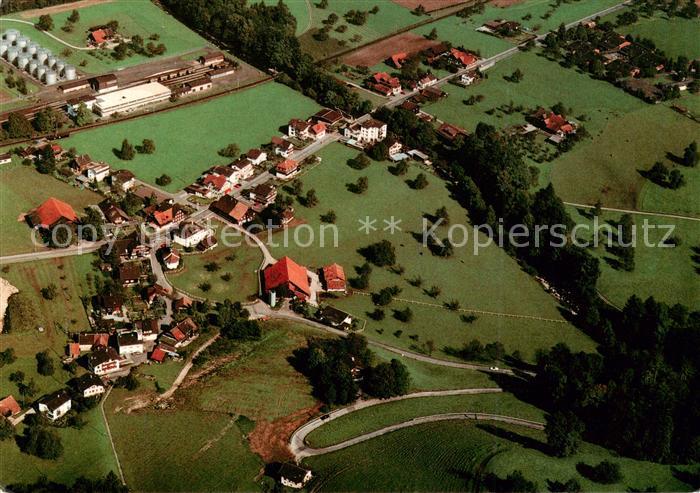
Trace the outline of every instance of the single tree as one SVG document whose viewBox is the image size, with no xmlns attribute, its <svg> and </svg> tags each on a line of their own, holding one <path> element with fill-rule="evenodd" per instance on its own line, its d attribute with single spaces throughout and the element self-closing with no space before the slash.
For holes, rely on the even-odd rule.
<svg viewBox="0 0 700 493">
<path fill-rule="evenodd" d="M 119 158 L 123 160 L 132 160 L 135 156 L 135 151 L 133 145 L 129 143 L 128 139 L 124 139 L 122 143 L 120 152 L 119 153 Z"/>
</svg>

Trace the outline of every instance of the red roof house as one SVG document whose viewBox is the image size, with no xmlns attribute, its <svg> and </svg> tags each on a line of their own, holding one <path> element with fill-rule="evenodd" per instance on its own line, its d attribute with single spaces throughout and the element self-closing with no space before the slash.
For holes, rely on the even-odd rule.
<svg viewBox="0 0 700 493">
<path fill-rule="evenodd" d="M 408 58 L 408 54 L 404 52 L 403 52 L 391 55 L 390 59 L 392 63 L 395 68 L 400 69 L 403 63 Z"/>
<path fill-rule="evenodd" d="M 294 160 L 290 159 L 286 159 L 278 164 L 276 167 L 276 176 L 280 178 L 289 178 L 293 176 L 298 172 L 299 168 L 298 162 Z"/>
<path fill-rule="evenodd" d="M 336 263 L 334 263 L 327 266 L 323 267 L 322 272 L 325 285 L 327 291 L 345 291 L 346 287 L 346 279 L 343 267 Z"/>
<path fill-rule="evenodd" d="M 477 57 L 470 53 L 465 52 L 457 49 L 453 47 L 450 51 L 451 55 L 463 65 L 468 66 L 476 62 L 477 61 Z"/>
<path fill-rule="evenodd" d="M 155 362 L 162 363 L 166 357 L 166 353 L 162 350 L 160 346 L 157 346 L 153 351 L 149 357 L 152 361 L 157 361 Z"/>
<path fill-rule="evenodd" d="M 67 353 L 69 357 L 73 358 L 77 358 L 79 357 L 81 352 L 79 343 L 75 342 L 76 343 L 68 343 L 67 349 Z"/>
<path fill-rule="evenodd" d="M 264 287 L 266 293 L 274 292 L 283 297 L 295 297 L 302 300 L 308 299 L 311 295 L 311 291 L 306 269 L 298 264 L 286 256 L 264 270 Z"/>
<path fill-rule="evenodd" d="M 68 204 L 55 198 L 51 197 L 34 210 L 30 216 L 30 220 L 33 226 L 49 229 L 60 222 L 71 223 L 76 222 L 78 218 L 72 207 Z"/>
<path fill-rule="evenodd" d="M 15 416 L 21 412 L 21 409 L 19 405 L 12 395 L 10 395 L 0 401 L 0 415 L 7 417 Z"/>
</svg>

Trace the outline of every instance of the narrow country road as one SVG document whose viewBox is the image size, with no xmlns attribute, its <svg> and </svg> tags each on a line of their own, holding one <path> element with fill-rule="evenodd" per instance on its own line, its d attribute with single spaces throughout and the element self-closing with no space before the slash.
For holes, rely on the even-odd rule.
<svg viewBox="0 0 700 493">
<path fill-rule="evenodd" d="M 625 213 L 639 215 L 651 216 L 694 221 L 700 222 L 700 217 L 696 217 L 677 214 L 666 213 L 646 211 L 635 210 L 615 208 L 605 207 L 601 207 L 601 210 L 605 211 Z M 594 209 L 596 205 L 583 204 L 568 202 L 563 202 L 566 205 L 588 209 Z"/>
<path fill-rule="evenodd" d="M 218 333 L 208 340 L 191 355 L 188 360 L 169 389 L 158 397 L 156 401 L 162 401 L 172 396 L 182 383 L 193 366 L 194 359 L 203 351 L 218 339 L 219 335 Z"/>
<path fill-rule="evenodd" d="M 56 258 L 92 253 L 98 250 L 104 245 L 108 243 L 106 240 L 95 242 L 86 242 L 82 244 L 60 249 L 50 249 L 42 251 L 4 256 L 0 257 L 0 264 L 7 264 Z"/>
<path fill-rule="evenodd" d="M 82 51 L 91 51 L 97 48 L 91 47 L 81 47 L 73 45 L 67 42 L 51 33 L 47 31 L 40 31 L 44 34 L 52 38 L 62 44 L 71 48 L 72 49 Z M 0 18 L 0 22 L 14 22 L 32 26 L 33 29 L 35 25 L 33 22 L 16 19 L 6 18 Z M 31 34 L 27 33 L 22 33 L 27 35 L 31 38 Z"/>
<path fill-rule="evenodd" d="M 370 439 L 399 429 L 424 423 L 452 419 L 484 419 L 500 421 L 521 425 L 537 429 L 544 429 L 541 423 L 515 417 L 484 413 L 453 413 L 434 415 L 416 418 L 359 436 L 328 447 L 316 449 L 306 445 L 306 438 L 310 433 L 324 425 L 338 418 L 369 407 L 399 401 L 416 398 L 499 393 L 504 391 L 499 387 L 494 388 L 475 388 L 418 392 L 383 400 L 376 398 L 358 401 L 351 405 L 333 411 L 310 421 L 299 427 L 291 436 L 289 447 L 296 460 L 309 456 L 319 455 L 339 450 Z"/>
<path fill-rule="evenodd" d="M 110 386 L 105 394 L 101 400 L 99 405 L 102 416 L 110 443 L 117 465 L 119 476 L 123 485 L 126 485 L 125 479 L 117 451 L 114 443 L 109 424 L 104 408 L 104 404 L 108 398 L 113 388 Z"/>
</svg>

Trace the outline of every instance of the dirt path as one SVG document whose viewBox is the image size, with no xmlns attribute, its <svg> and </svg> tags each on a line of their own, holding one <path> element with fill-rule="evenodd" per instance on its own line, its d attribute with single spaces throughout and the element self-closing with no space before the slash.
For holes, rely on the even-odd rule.
<svg viewBox="0 0 700 493">
<path fill-rule="evenodd" d="M 110 3 L 115 0 L 80 0 L 75 2 L 58 5 L 37 9 L 27 10 L 20 13 L 20 17 L 25 19 L 37 17 L 44 14 L 52 15 L 70 10 L 83 8 L 104 3 Z"/>
<path fill-rule="evenodd" d="M 84 51 L 89 51 L 97 48 L 92 46 L 88 47 L 81 47 L 73 45 L 65 41 L 59 37 L 47 31 L 42 31 L 43 33 L 64 45 L 69 47 L 75 50 Z M 11 22 L 20 23 L 26 25 L 34 26 L 33 22 L 16 19 L 6 18 L 0 18 L 0 22 Z"/>
<path fill-rule="evenodd" d="M 194 359 L 203 351 L 218 339 L 219 334 L 216 334 L 195 351 L 189 358 L 187 362 L 180 372 L 170 388 L 156 399 L 156 402 L 164 400 L 172 396 L 173 394 L 180 386 L 193 366 Z"/>
<path fill-rule="evenodd" d="M 108 398 L 112 390 L 110 386 L 104 396 L 100 402 L 100 409 L 105 425 L 105 426 L 110 443 L 117 465 L 119 476 L 123 485 L 126 485 L 123 472 L 117 451 L 114 443 L 109 424 L 104 408 L 104 404 Z"/>
<path fill-rule="evenodd" d="M 685 215 L 656 212 L 648 211 L 643 211 L 617 208 L 601 207 L 601 210 L 605 211 L 625 213 L 636 215 L 640 215 L 660 217 L 675 219 L 679 219 L 700 222 L 700 217 L 687 216 Z M 565 205 L 587 209 L 593 209 L 597 206 L 594 205 L 564 202 Z"/>
</svg>

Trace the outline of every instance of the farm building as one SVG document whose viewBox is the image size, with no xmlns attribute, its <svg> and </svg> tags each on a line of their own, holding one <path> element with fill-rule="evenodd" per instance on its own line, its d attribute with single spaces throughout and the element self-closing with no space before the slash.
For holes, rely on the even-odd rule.
<svg viewBox="0 0 700 493">
<path fill-rule="evenodd" d="M 51 197 L 29 214 L 29 220 L 32 226 L 47 229 L 51 228 L 59 223 L 68 224 L 76 222 L 78 218 L 72 207 L 68 204 L 55 198 Z"/>
<path fill-rule="evenodd" d="M 252 218 L 252 214 L 249 207 L 242 202 L 238 201 L 233 197 L 229 195 L 228 194 L 210 205 L 210 209 L 227 220 L 238 224 L 242 224 L 251 220 Z"/>
<path fill-rule="evenodd" d="M 274 264 L 268 267 L 264 271 L 264 289 L 266 294 L 270 294 L 274 293 L 276 297 L 285 298 L 296 298 L 302 300 L 308 300 L 311 296 L 311 290 L 306 269 L 295 262 L 290 258 L 285 256 Z"/>
</svg>

